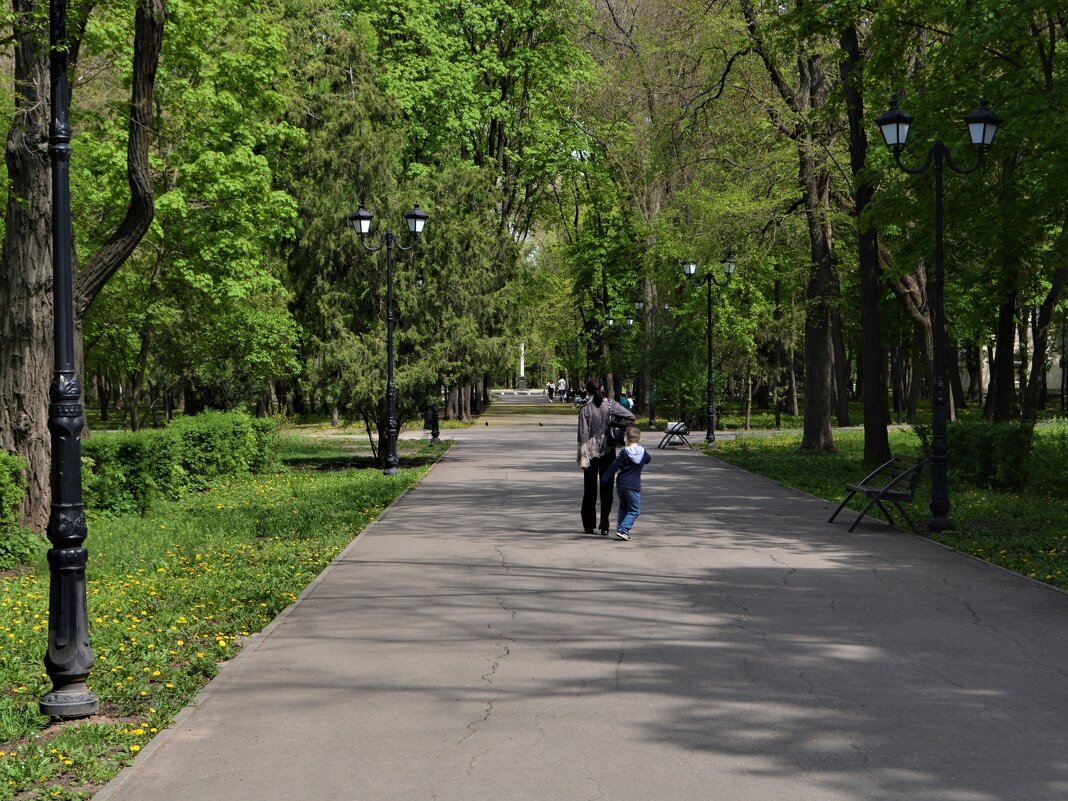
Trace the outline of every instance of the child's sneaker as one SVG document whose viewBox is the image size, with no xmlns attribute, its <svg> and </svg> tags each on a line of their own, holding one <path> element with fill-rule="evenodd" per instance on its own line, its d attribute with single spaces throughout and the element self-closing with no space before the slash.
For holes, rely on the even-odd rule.
<svg viewBox="0 0 1068 801">
<path fill-rule="evenodd" d="M 630 535 L 626 532 L 621 530 L 617 530 L 615 535 L 617 539 L 624 540 L 630 540 Z"/>
</svg>

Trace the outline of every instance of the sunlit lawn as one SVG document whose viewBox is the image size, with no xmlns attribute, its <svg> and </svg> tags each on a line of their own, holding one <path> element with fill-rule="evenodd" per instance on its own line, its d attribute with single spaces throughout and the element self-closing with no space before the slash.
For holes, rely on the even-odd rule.
<svg viewBox="0 0 1068 801">
<path fill-rule="evenodd" d="M 935 534 L 923 532 L 935 540 L 1027 576 L 1068 590 L 1068 492 L 1000 492 L 976 487 L 950 478 L 951 517 L 956 528 Z M 810 454 L 799 451 L 801 433 L 788 433 L 775 436 L 752 436 L 720 441 L 713 452 L 717 458 L 838 504 L 844 496 L 845 483 L 858 480 L 871 471 L 863 465 L 863 433 L 858 431 L 835 432 L 836 454 Z M 910 429 L 890 432 L 891 450 L 897 455 L 920 454 L 920 441 Z M 929 517 L 930 473 L 928 469 L 910 512 L 919 525 Z M 856 497 L 851 505 L 859 511 L 863 502 Z M 1041 428 L 1036 430 L 1036 436 L 1043 436 Z"/>
<path fill-rule="evenodd" d="M 0 799 L 83 798 L 109 779 L 214 676 L 220 662 L 232 658 L 245 639 L 259 631 L 294 599 L 353 538 L 406 488 L 414 484 L 448 445 L 430 446 L 423 442 L 405 449 L 400 475 L 388 477 L 376 469 L 295 470 L 245 478 L 204 494 L 157 506 L 148 516 L 95 517 L 89 520 L 87 591 L 92 645 L 96 662 L 89 684 L 101 700 L 101 715 L 85 723 L 50 727 L 37 710 L 38 699 L 50 688 L 41 664 L 46 645 L 48 581 L 47 568 L 0 578 L 0 744 Z M 310 455 L 321 460 L 349 458 L 345 443 L 316 442 Z M 283 458 L 299 459 L 309 455 L 297 441 L 283 446 Z"/>
</svg>

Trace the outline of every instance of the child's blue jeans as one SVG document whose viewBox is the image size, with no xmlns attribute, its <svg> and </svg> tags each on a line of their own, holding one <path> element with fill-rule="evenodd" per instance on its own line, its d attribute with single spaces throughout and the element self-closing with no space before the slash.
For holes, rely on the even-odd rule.
<svg viewBox="0 0 1068 801">
<path fill-rule="evenodd" d="M 628 533 L 640 513 L 640 491 L 618 487 L 619 506 L 617 530 Z"/>
</svg>

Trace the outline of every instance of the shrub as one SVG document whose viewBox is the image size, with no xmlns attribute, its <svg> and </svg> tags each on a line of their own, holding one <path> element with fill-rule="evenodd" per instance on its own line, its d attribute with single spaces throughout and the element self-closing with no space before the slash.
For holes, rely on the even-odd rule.
<svg viewBox="0 0 1068 801">
<path fill-rule="evenodd" d="M 136 511 L 143 514 L 157 497 L 176 498 L 186 489 L 186 480 L 179 461 L 179 441 L 168 429 L 91 437 L 83 442 L 83 497 L 88 508 L 113 512 Z"/>
<path fill-rule="evenodd" d="M 253 473 L 263 473 L 277 470 L 281 465 L 279 454 L 278 441 L 279 419 L 268 418 L 250 418 L 254 447 L 249 467 Z"/>
<path fill-rule="evenodd" d="M 26 486 L 24 459 L 15 454 L 0 450 L 0 570 L 5 570 L 18 565 L 33 561 L 39 551 L 43 548 L 44 540 L 33 532 L 20 526 L 18 517 Z"/>
<path fill-rule="evenodd" d="M 18 526 L 18 511 L 23 499 L 26 485 L 25 468 L 25 461 L 16 454 L 0 450 L 0 535 L 5 534 Z"/>
<path fill-rule="evenodd" d="M 198 490 L 204 489 L 220 477 L 252 472 L 254 468 L 269 462 L 274 457 L 265 453 L 273 442 L 273 436 L 267 437 L 262 433 L 258 434 L 251 417 L 242 413 L 207 412 L 196 416 L 179 418 L 166 429 L 174 433 L 179 441 L 179 464 L 185 473 L 191 489 Z"/>
<path fill-rule="evenodd" d="M 1062 495 L 1068 484 L 1068 421 L 1053 421 L 1050 425 L 1041 427 L 1037 430 L 1033 441 L 1028 473 L 1028 488 L 1044 496 Z"/>
<path fill-rule="evenodd" d="M 132 433 L 99 435 L 83 442 L 83 491 L 87 508 L 117 513 L 129 511 L 144 513 L 156 498 L 174 499 L 190 491 L 202 491 L 223 477 L 268 470 L 277 464 L 276 441 L 277 422 L 273 420 L 256 420 L 243 413 L 209 412 L 198 416 L 179 418 L 165 429 Z"/>
<path fill-rule="evenodd" d="M 978 487 L 1005 490 L 1018 490 L 1026 485 L 1028 477 L 1028 458 L 1031 450 L 1034 424 L 1022 423 L 958 422 L 947 427 L 948 444 L 951 456 L 949 464 L 950 473 L 957 479 L 966 481 Z"/>
</svg>

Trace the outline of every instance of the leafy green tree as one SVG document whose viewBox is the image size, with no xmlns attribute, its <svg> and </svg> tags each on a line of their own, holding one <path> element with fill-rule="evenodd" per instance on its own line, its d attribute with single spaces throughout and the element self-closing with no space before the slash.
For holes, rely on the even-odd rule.
<svg viewBox="0 0 1068 801">
<path fill-rule="evenodd" d="M 288 195 L 274 188 L 274 172 L 287 150 L 301 145 L 302 133 L 282 120 L 287 100 L 274 88 L 283 77 L 287 46 L 279 3 L 259 2 L 253 15 L 235 16 L 228 5 L 217 0 L 179 0 L 168 4 L 170 30 L 162 54 L 155 122 L 160 135 L 152 156 L 158 194 L 156 219 L 143 245 L 123 270 L 128 274 L 103 293 L 100 330 L 92 313 L 87 320 L 88 368 L 104 371 L 115 362 L 125 364 L 122 377 L 128 389 L 132 428 L 141 427 L 139 407 L 146 379 L 169 391 L 181 384 L 194 393 L 194 401 L 227 407 L 261 395 L 268 379 L 295 371 L 296 332 L 280 277 L 283 263 L 275 254 L 283 240 L 291 235 L 296 206 Z M 80 194 L 84 216 L 105 216 L 113 208 L 109 192 L 93 192 L 95 184 L 107 188 L 113 181 L 114 159 L 108 160 L 108 118 L 100 119 L 99 141 L 104 143 L 99 172 L 86 176 Z M 87 42 L 107 53 L 110 43 L 103 24 Z M 137 343 L 135 357 L 125 347 L 112 356 L 108 343 Z M 113 329 L 117 325 L 129 328 L 123 335 Z"/>
<path fill-rule="evenodd" d="M 14 107 L 8 138 L 6 167 L 9 188 L 0 271 L 0 347 L 11 356 L 0 361 L 0 447 L 20 453 L 27 461 L 28 488 L 22 516 L 33 529 L 44 530 L 50 498 L 49 473 L 49 439 L 46 429 L 47 390 L 51 379 L 52 362 L 50 277 L 51 251 L 50 165 L 41 155 L 46 151 L 50 112 L 48 70 L 48 4 L 33 0 L 13 0 L 12 13 L 3 20 L 12 26 L 13 66 L 12 72 Z M 100 291 L 137 246 L 153 218 L 153 190 L 148 160 L 156 72 L 166 14 L 162 0 L 138 0 L 116 7 L 134 12 L 132 68 L 129 83 L 128 123 L 125 134 L 128 199 L 114 226 L 99 238 L 99 248 L 80 250 L 85 255 L 73 284 L 76 325 Z M 85 1 L 67 9 L 68 52 L 72 76 L 78 76 L 78 58 L 84 30 L 96 4 Z M 76 153 L 80 142 L 75 135 L 73 148 Z"/>
</svg>

